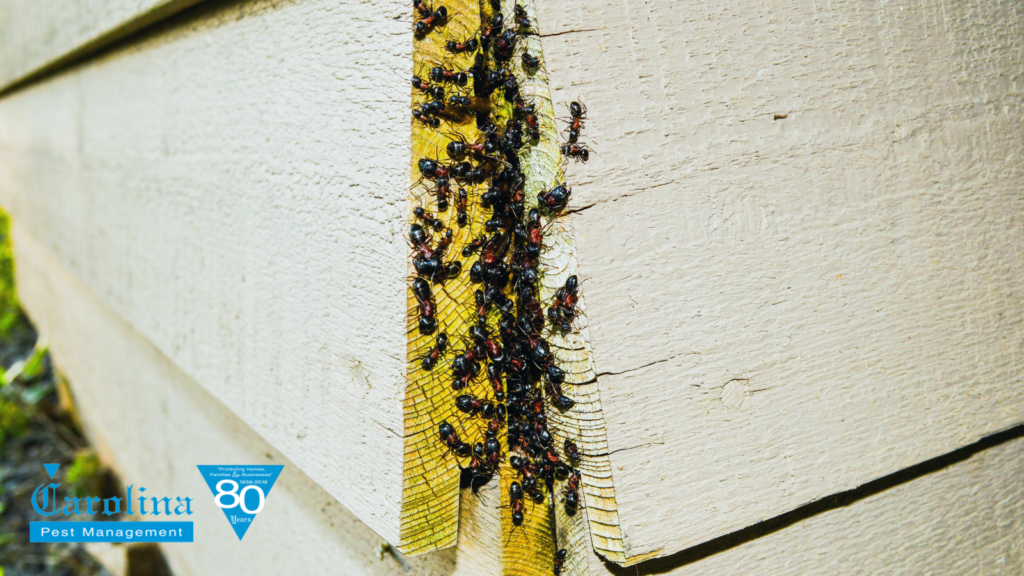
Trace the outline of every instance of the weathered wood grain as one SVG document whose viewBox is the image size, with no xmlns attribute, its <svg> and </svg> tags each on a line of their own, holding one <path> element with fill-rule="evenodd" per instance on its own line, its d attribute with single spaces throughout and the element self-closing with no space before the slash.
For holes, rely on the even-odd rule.
<svg viewBox="0 0 1024 576">
<path fill-rule="evenodd" d="M 23 80 L 74 60 L 197 3 L 202 0 L 62 0 L 41 2 L 36 0 L 5 0 L 0 7 L 0 92 Z"/>
<path fill-rule="evenodd" d="M 397 544 L 401 487 L 402 411 L 405 377 L 405 297 L 407 250 L 403 233 L 408 181 L 409 136 L 410 6 L 404 1 L 347 4 L 319 1 L 295 3 L 265 1 L 207 4 L 132 43 L 60 75 L 0 98 L 0 200 L 18 222 L 42 242 L 116 313 L 383 538 Z"/>
<path fill-rule="evenodd" d="M 626 555 L 670 554 L 932 457 L 1024 420 L 1022 274 L 1024 270 L 1024 174 L 1020 154 L 1024 106 L 1024 9 L 1017 3 L 822 4 L 773 2 L 740 6 L 668 1 L 612 3 L 537 1 L 539 23 L 557 111 L 566 116 L 565 103 L 580 96 L 590 110 L 583 137 L 597 152 L 589 164 L 568 167 L 577 214 L 573 218 Z"/>
</svg>

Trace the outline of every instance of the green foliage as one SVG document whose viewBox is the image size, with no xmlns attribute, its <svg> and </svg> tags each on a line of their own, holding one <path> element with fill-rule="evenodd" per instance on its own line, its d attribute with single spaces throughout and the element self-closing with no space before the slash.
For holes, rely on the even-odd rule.
<svg viewBox="0 0 1024 576">
<path fill-rule="evenodd" d="M 21 435 L 27 430 L 29 418 L 24 409 L 19 406 L 15 403 L 6 400 L 0 399 L 0 446 L 1 448 L 7 439 Z"/>
<path fill-rule="evenodd" d="M 14 263 L 9 233 L 10 223 L 8 215 L 0 208 L 0 339 L 6 338 L 17 324 L 21 314 L 15 288 L 14 273 Z"/>
<path fill-rule="evenodd" d="M 48 345 L 41 338 L 36 344 L 30 356 L 25 360 L 16 362 L 8 369 L 4 373 L 0 379 L 0 386 L 8 386 L 17 380 L 23 383 L 31 382 L 41 375 L 44 371 L 46 366 L 45 361 L 48 350 Z"/>
<path fill-rule="evenodd" d="M 65 478 L 74 493 L 79 496 L 87 495 L 96 491 L 101 469 L 101 463 L 97 455 L 92 450 L 87 449 L 77 452 L 72 463 L 65 474 Z"/>
</svg>

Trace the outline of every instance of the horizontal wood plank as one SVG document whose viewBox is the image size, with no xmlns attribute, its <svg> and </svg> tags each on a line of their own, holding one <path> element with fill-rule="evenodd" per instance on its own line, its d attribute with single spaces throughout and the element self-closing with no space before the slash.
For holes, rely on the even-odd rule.
<svg viewBox="0 0 1024 576">
<path fill-rule="evenodd" d="M 575 1 L 538 3 L 539 24 L 558 114 L 579 96 L 589 108 L 582 139 L 596 150 L 589 164 L 570 166 L 576 236 L 621 525 L 628 556 L 671 554 L 922 461 L 1024 421 L 1024 296 L 1019 279 L 1024 277 L 1024 177 L 1019 154 L 1024 114 L 1024 8 L 1012 3 L 827 4 L 775 2 L 742 5 L 665 1 L 598 3 Z"/>
<path fill-rule="evenodd" d="M 13 235 L 20 297 L 41 334 L 48 339 L 53 360 L 67 377 L 90 440 L 126 484 L 145 485 L 152 494 L 171 494 L 194 498 L 195 543 L 162 545 L 175 576 L 248 576 L 254 573 L 277 574 L 345 574 L 373 576 L 422 575 L 473 576 L 499 573 L 498 557 L 492 553 L 499 545 L 498 497 L 496 485 L 472 497 L 461 518 L 460 548 L 407 559 L 386 546 L 386 542 L 198 384 L 104 304 L 46 248 L 22 228 L 15 226 Z M 215 507 L 210 489 L 197 469 L 196 464 L 282 464 L 286 466 L 241 545 L 223 514 Z"/>
<path fill-rule="evenodd" d="M 405 280 L 408 254 L 403 232 L 408 180 L 410 35 L 407 2 L 363 3 L 261 1 L 205 5 L 104 56 L 0 99 L 0 199 L 11 214 L 129 324 L 381 536 L 397 543 L 401 484 L 402 410 L 405 381 Z"/>
<path fill-rule="evenodd" d="M 381 548 L 383 541 L 302 472 L 105 306 L 84 284 L 35 239 L 16 226 L 14 235 L 19 287 L 30 316 L 50 342 L 55 361 L 67 376 L 90 437 L 126 482 L 141 482 L 160 493 L 209 497 L 209 490 L 194 467 L 195 463 L 284 463 L 286 468 L 241 548 L 222 514 L 196 514 L 196 544 L 164 546 L 175 575 L 250 575 L 255 564 L 268 573 L 427 574 L 451 576 L 498 574 L 499 541 L 494 483 L 481 497 L 466 494 L 458 548 L 414 558 L 397 558 Z M 730 542 L 711 554 L 680 555 L 619 570 L 591 555 L 587 562 L 592 576 L 627 575 L 825 574 L 938 573 L 1016 575 L 1024 571 L 1024 551 L 1018 543 L 1024 524 L 1024 441 L 1018 438 L 987 449 L 931 473 L 770 531 L 750 540 Z"/>
<path fill-rule="evenodd" d="M 42 2 L 35 0 L 6 0 L 0 4 L 0 66 L 0 93 L 19 82 L 72 61 L 197 3 L 202 0 L 61 0 Z"/>
</svg>

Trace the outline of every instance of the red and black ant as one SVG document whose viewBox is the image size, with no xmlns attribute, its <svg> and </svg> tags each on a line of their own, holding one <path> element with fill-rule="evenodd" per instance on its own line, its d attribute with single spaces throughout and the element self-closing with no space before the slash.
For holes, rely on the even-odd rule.
<svg viewBox="0 0 1024 576">
<path fill-rule="evenodd" d="M 571 331 L 571 323 L 576 316 L 576 312 L 575 308 L 578 301 L 578 280 L 575 274 L 566 279 L 565 285 L 557 290 L 555 295 L 554 300 L 548 310 L 548 318 L 565 333 Z"/>
<path fill-rule="evenodd" d="M 444 229 L 444 222 L 433 217 L 433 215 L 426 211 L 421 207 L 416 207 L 413 211 L 415 216 L 429 226 L 439 231 Z"/>
<path fill-rule="evenodd" d="M 540 205 L 551 210 L 556 211 L 563 209 L 567 204 L 571 194 L 571 190 L 563 183 L 550 190 L 542 192 L 538 196 L 538 200 Z"/>
<path fill-rule="evenodd" d="M 524 35 L 528 34 L 531 28 L 531 23 L 528 15 L 525 9 L 521 5 L 517 4 L 514 7 L 514 20 L 518 28 L 518 32 L 520 35 Z"/>
<path fill-rule="evenodd" d="M 574 101 L 569 104 L 571 118 L 567 130 L 569 143 L 576 143 L 583 127 L 583 122 L 586 118 L 587 108 L 578 101 Z"/>
<path fill-rule="evenodd" d="M 444 420 L 439 426 L 439 438 L 449 448 L 449 453 L 453 453 L 458 457 L 465 458 L 471 456 L 472 452 L 471 446 L 461 441 L 453 426 Z"/>
<path fill-rule="evenodd" d="M 445 95 L 444 88 L 441 86 L 432 85 L 424 81 L 419 76 L 412 76 L 412 86 L 417 89 L 420 90 L 435 100 L 443 100 Z"/>
<path fill-rule="evenodd" d="M 505 399 L 501 370 L 497 365 L 492 363 L 488 365 L 487 374 L 495 396 L 495 400 L 502 401 Z"/>
<path fill-rule="evenodd" d="M 448 178 L 450 174 L 449 168 L 444 166 L 433 160 L 423 158 L 418 161 L 418 167 L 421 173 L 425 178 L 432 179 Z"/>
<path fill-rule="evenodd" d="M 472 52 L 476 51 L 479 45 L 478 41 L 475 37 L 462 42 L 452 41 L 448 41 L 445 46 L 448 51 L 452 53 L 459 53 Z"/>
<path fill-rule="evenodd" d="M 581 455 L 577 446 L 574 442 L 569 439 L 566 439 L 563 446 L 566 457 L 570 460 L 578 462 L 581 458 Z"/>
<path fill-rule="evenodd" d="M 436 183 L 437 187 L 435 192 L 437 207 L 438 211 L 443 212 L 447 211 L 449 207 L 450 186 L 448 178 L 437 178 Z"/>
<path fill-rule="evenodd" d="M 488 239 L 487 235 L 481 235 L 481 236 L 469 243 L 465 246 L 462 252 L 463 257 L 469 257 L 475 253 L 487 243 Z"/>
<path fill-rule="evenodd" d="M 446 333 L 442 333 L 437 336 L 435 346 L 430 349 L 422 361 L 422 368 L 426 371 L 432 371 L 440 357 L 443 355 L 447 348 L 448 342 L 448 338 Z"/>
<path fill-rule="evenodd" d="M 460 187 L 458 192 L 457 215 L 457 224 L 461 227 L 466 226 L 468 222 L 467 203 L 468 205 L 468 194 L 466 190 Z"/>
<path fill-rule="evenodd" d="M 554 558 L 553 571 L 554 576 L 561 576 L 561 574 L 565 560 L 567 556 L 567 550 L 563 548 L 556 551 Z"/>
<path fill-rule="evenodd" d="M 517 38 L 516 32 L 510 30 L 505 30 L 494 39 L 493 44 L 493 54 L 495 61 L 501 64 L 509 61 L 514 51 Z"/>
<path fill-rule="evenodd" d="M 494 15 L 488 27 L 483 29 L 480 36 L 480 42 L 486 51 L 489 47 L 491 40 L 501 34 L 504 23 L 504 16 L 499 12 Z"/>
<path fill-rule="evenodd" d="M 568 143 L 561 146 L 561 154 L 567 158 L 571 158 L 579 162 L 587 162 L 589 159 L 590 148 L 585 144 L 581 145 L 577 144 Z"/>
<path fill-rule="evenodd" d="M 453 83 L 459 86 L 465 86 L 468 81 L 468 75 L 464 72 L 451 71 L 438 66 L 430 69 L 430 79 L 435 82 L 444 82 Z"/>
<path fill-rule="evenodd" d="M 436 26 L 443 26 L 447 19 L 447 9 L 442 5 L 434 11 L 421 0 L 414 0 L 413 5 L 416 11 L 422 16 L 422 20 L 418 21 L 414 24 L 414 33 L 418 36 L 423 36 Z"/>
<path fill-rule="evenodd" d="M 514 481 L 510 484 L 509 491 L 509 496 L 512 509 L 512 522 L 514 527 L 522 526 L 525 519 L 524 512 L 523 498 L 524 494 L 523 488 L 519 482 Z"/>
<path fill-rule="evenodd" d="M 415 119 L 420 121 L 435 129 L 440 126 L 440 120 L 436 118 L 430 116 L 425 113 L 421 110 L 417 109 L 413 109 L 412 114 Z"/>
<path fill-rule="evenodd" d="M 413 279 L 413 292 L 419 303 L 421 316 L 419 322 L 419 330 L 421 334 L 430 334 L 436 329 L 437 323 L 434 314 L 436 307 L 433 301 L 430 286 L 426 281 L 420 278 Z"/>
<path fill-rule="evenodd" d="M 580 505 L 579 489 L 580 477 L 578 471 L 574 470 L 567 480 L 565 489 L 562 494 L 566 514 L 571 516 L 575 515 Z"/>
</svg>

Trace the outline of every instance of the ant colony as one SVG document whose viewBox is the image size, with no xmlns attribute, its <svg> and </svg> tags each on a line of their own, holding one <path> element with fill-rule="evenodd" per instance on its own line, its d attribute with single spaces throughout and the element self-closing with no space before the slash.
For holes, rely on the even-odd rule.
<svg viewBox="0 0 1024 576">
<path fill-rule="evenodd" d="M 556 505 L 574 517 L 581 505 L 579 463 L 585 456 L 571 437 L 558 444 L 549 430 L 548 413 L 569 411 L 576 403 L 564 393 L 566 373 L 558 364 L 544 333 L 571 333 L 578 314 L 579 280 L 572 274 L 547 302 L 540 297 L 545 226 L 561 217 L 572 191 L 563 181 L 532 195 L 527 194 L 529 150 L 544 138 L 555 140 L 558 135 L 542 134 L 539 105 L 520 94 L 520 83 L 541 70 L 541 58 L 527 50 L 527 38 L 537 34 L 526 10 L 517 3 L 511 15 L 503 14 L 500 0 L 482 5 L 470 25 L 453 9 L 414 0 L 414 32 L 417 47 L 413 86 L 414 150 L 428 151 L 413 161 L 416 175 L 409 239 L 414 276 L 410 288 L 410 387 L 438 384 L 429 407 L 434 424 L 417 432 L 428 436 L 440 458 L 458 463 L 462 488 L 477 491 L 498 475 L 506 478 L 509 531 L 525 524 L 533 513 L 551 515 Z M 561 161 L 587 162 L 591 150 L 580 141 L 587 109 L 576 101 L 570 103 Z M 554 575 L 559 576 L 569 552 L 555 545 L 550 560 Z"/>
</svg>

